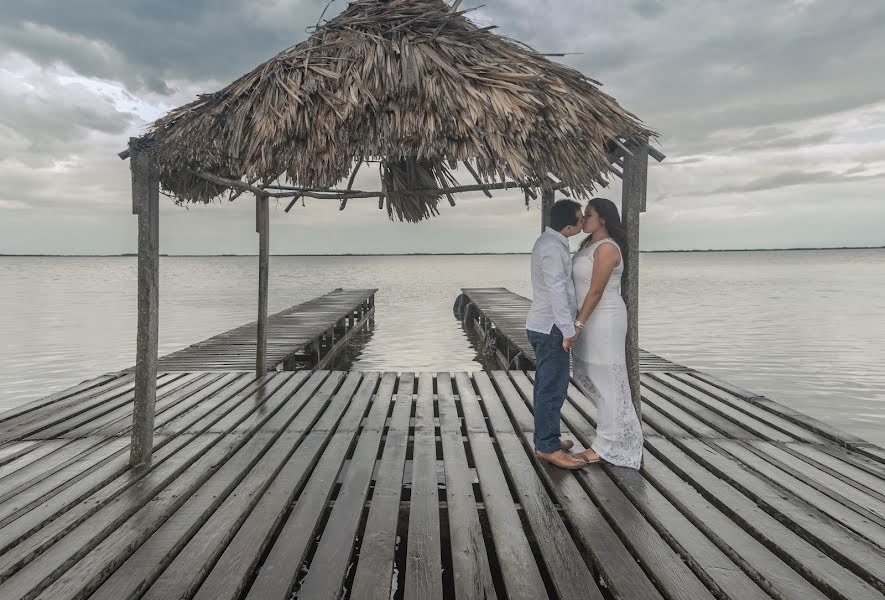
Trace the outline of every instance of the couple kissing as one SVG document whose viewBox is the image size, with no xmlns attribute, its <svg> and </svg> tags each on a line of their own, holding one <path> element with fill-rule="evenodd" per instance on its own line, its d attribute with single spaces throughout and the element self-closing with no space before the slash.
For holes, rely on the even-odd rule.
<svg viewBox="0 0 885 600">
<path fill-rule="evenodd" d="M 534 244 L 531 260 L 532 303 L 526 322 L 527 336 L 537 357 L 533 392 L 534 442 L 536 457 L 564 469 L 579 469 L 602 460 L 611 464 L 638 469 L 641 465 L 643 440 L 641 426 L 633 406 L 626 365 L 627 310 L 621 294 L 627 236 L 616 206 L 607 198 L 593 198 L 584 209 L 577 202 L 567 199 L 556 202 L 551 208 L 549 225 Z M 574 441 L 560 438 L 560 414 L 568 392 L 571 362 L 575 384 L 597 407 L 597 429 L 590 449 L 574 452 Z M 571 255 L 568 238 L 582 233 L 588 234 L 575 254 Z"/>
</svg>

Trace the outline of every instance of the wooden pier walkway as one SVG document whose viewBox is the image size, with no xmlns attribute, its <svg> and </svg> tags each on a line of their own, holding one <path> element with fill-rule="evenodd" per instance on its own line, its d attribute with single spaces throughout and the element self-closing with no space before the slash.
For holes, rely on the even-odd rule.
<svg viewBox="0 0 885 600">
<path fill-rule="evenodd" d="M 355 331 L 362 327 L 374 314 L 374 301 L 375 289 L 338 289 L 328 294 L 289 308 L 268 317 L 266 368 L 271 371 L 280 366 L 294 371 L 299 365 L 324 366 L 343 346 Z M 256 358 L 257 322 L 252 322 L 220 334 L 158 359 L 158 371 L 230 371 L 254 369 Z"/>
<path fill-rule="evenodd" d="M 498 354 L 498 362 L 503 369 L 514 368 L 527 369 L 534 368 L 535 354 L 528 340 L 525 325 L 531 300 L 507 289 L 500 288 L 464 288 L 455 303 L 455 311 L 466 327 L 471 327 L 485 339 L 492 333 Z M 652 353 L 639 349 L 640 370 L 644 372 L 660 370 L 669 371 L 688 370 L 684 366 L 674 363 Z"/>
<path fill-rule="evenodd" d="M 882 599 L 885 585 L 885 451 L 776 404 L 697 372 L 653 372 L 642 374 L 646 455 L 642 472 L 599 465 L 568 473 L 538 463 L 531 451 L 531 372 L 385 373 L 304 371 L 270 373 L 257 381 L 251 372 L 167 372 L 159 375 L 154 460 L 139 472 L 128 469 L 128 434 L 132 418 L 133 374 L 106 375 L 0 416 L 0 599 L 225 599 L 352 598 L 518 598 L 694 600 L 705 599 Z M 594 435 L 595 407 L 573 386 L 563 413 L 563 434 L 586 446 Z"/>
</svg>

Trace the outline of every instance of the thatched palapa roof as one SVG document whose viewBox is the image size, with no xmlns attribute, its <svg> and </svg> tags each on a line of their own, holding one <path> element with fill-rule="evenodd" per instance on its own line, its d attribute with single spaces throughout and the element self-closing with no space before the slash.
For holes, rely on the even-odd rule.
<svg viewBox="0 0 885 600">
<path fill-rule="evenodd" d="M 231 187 L 208 181 L 196 173 L 207 173 L 260 186 L 279 180 L 307 190 L 327 190 L 350 176 L 355 164 L 379 160 L 383 193 L 390 215 L 417 221 L 435 212 L 440 193 L 431 190 L 452 185 L 450 171 L 458 161 L 473 161 L 473 169 L 485 180 L 509 180 L 537 188 L 552 174 L 579 197 L 590 194 L 597 178 L 611 169 L 605 145 L 652 134 L 589 78 L 517 42 L 492 33 L 491 27 L 479 27 L 458 10 L 460 0 L 451 6 L 442 0 L 362 0 L 351 3 L 340 15 L 318 26 L 307 40 L 284 51 L 222 89 L 172 111 L 153 124 L 146 138 L 158 164 L 162 187 L 180 202 L 209 202 Z"/>
</svg>

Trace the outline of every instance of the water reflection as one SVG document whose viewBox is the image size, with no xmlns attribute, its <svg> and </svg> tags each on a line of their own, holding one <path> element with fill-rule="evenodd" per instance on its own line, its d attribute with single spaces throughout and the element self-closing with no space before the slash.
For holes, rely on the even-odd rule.
<svg viewBox="0 0 885 600">
<path fill-rule="evenodd" d="M 353 366 L 358 363 L 374 333 L 375 329 L 375 322 L 373 316 L 363 326 L 353 333 L 351 337 L 344 346 L 335 356 L 331 362 L 329 368 L 333 370 L 358 370 Z"/>
</svg>

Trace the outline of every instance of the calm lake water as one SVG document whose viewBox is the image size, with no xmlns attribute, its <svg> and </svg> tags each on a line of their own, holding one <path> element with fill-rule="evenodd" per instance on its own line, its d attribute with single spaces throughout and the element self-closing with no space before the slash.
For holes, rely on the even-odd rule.
<svg viewBox="0 0 885 600">
<path fill-rule="evenodd" d="M 885 446 L 885 251 L 879 250 L 644 254 L 641 258 L 641 347 L 680 363 L 697 368 L 784 403 L 863 438 Z M 0 411 L 106 372 L 127 368 L 134 363 L 136 310 L 135 257 L 83 258 L 0 257 Z M 450 309 L 461 287 L 500 286 L 530 296 L 528 256 L 417 256 L 413 257 L 271 257 L 270 311 L 277 311 L 340 287 L 378 287 L 375 331 L 348 352 L 353 368 L 369 370 L 477 370 L 476 354 Z M 257 257 L 165 257 L 161 259 L 161 355 L 254 319 L 257 301 Z"/>
</svg>

